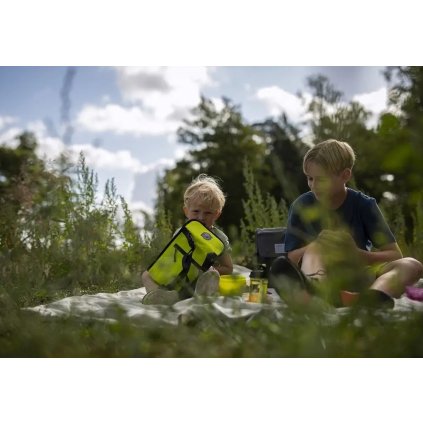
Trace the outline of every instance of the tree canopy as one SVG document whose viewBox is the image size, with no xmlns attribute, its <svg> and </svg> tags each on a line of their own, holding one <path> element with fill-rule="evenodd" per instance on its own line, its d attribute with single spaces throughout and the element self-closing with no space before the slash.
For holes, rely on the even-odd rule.
<svg viewBox="0 0 423 423">
<path fill-rule="evenodd" d="M 292 123 L 283 112 L 278 118 L 268 118 L 260 122 L 249 123 L 243 118 L 240 107 L 223 97 L 223 107 L 218 108 L 214 102 L 203 97 L 199 105 L 193 110 L 194 118 L 185 121 L 178 131 L 178 142 L 190 146 L 187 155 L 177 162 L 174 168 L 167 170 L 158 184 L 159 203 L 176 216 L 171 222 L 175 226 L 183 222 L 182 201 L 184 188 L 200 173 L 206 173 L 219 179 L 227 196 L 227 205 L 218 223 L 226 230 L 239 226 L 243 214 L 242 199 L 246 194 L 243 175 L 244 162 L 248 162 L 249 170 L 262 191 L 270 194 L 277 200 L 289 204 L 301 193 L 308 189 L 302 170 L 302 157 L 309 146 L 332 137 L 349 142 L 357 154 L 352 186 L 392 206 L 392 210 L 399 205 L 410 223 L 409 242 L 411 240 L 416 207 L 421 200 L 423 145 L 421 135 L 423 131 L 423 68 L 399 67 L 387 69 L 386 78 L 389 85 L 389 103 L 373 128 L 369 123 L 371 112 L 356 101 L 344 101 L 344 95 L 324 75 L 311 75 L 307 81 L 311 95 L 304 121 Z"/>
</svg>

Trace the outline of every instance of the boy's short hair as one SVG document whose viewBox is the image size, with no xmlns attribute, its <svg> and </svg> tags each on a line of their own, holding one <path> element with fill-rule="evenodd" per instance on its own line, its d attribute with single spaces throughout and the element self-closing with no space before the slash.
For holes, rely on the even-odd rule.
<svg viewBox="0 0 423 423">
<path fill-rule="evenodd" d="M 225 202 L 225 196 L 220 187 L 216 179 L 205 174 L 201 174 L 192 181 L 185 191 L 184 196 L 184 206 L 189 207 L 193 202 L 200 203 L 216 211 L 220 211 L 223 209 Z"/>
<path fill-rule="evenodd" d="M 355 162 L 355 154 L 351 146 L 347 143 L 333 139 L 327 140 L 317 144 L 306 153 L 303 160 L 303 169 L 306 173 L 306 168 L 309 162 L 313 162 L 321 166 L 326 171 L 334 174 L 338 174 L 347 168 L 352 169 Z"/>
</svg>

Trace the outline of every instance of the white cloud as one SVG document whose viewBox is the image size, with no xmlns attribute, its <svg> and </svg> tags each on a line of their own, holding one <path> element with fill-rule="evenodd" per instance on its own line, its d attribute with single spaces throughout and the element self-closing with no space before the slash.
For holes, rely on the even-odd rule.
<svg viewBox="0 0 423 423">
<path fill-rule="evenodd" d="M 70 160 L 75 163 L 77 162 L 81 151 L 84 153 L 87 165 L 96 169 L 119 170 L 124 170 L 141 173 L 150 171 L 158 166 L 170 165 L 174 165 L 174 160 L 168 159 L 161 159 L 156 162 L 149 164 L 143 164 L 127 150 L 112 151 L 89 144 L 84 143 L 67 146 L 60 138 L 49 136 L 45 123 L 41 121 L 34 121 L 29 123 L 25 128 L 13 127 L 0 134 L 0 144 L 13 148 L 17 147 L 18 143 L 14 138 L 25 130 L 33 132 L 37 140 L 37 155 L 47 161 L 53 161 L 58 159 L 61 154 L 67 153 Z"/>
<path fill-rule="evenodd" d="M 210 99 L 216 109 L 217 112 L 221 112 L 223 109 L 225 105 L 222 99 L 218 97 L 213 97 Z"/>
<path fill-rule="evenodd" d="M 82 126 L 83 128 L 92 132 L 104 132 L 109 131 L 121 134 L 132 134 L 136 135 L 147 134 L 157 135 L 175 132 L 179 125 L 178 121 L 166 120 L 161 118 L 157 118 L 138 107 L 134 106 L 126 108 L 116 104 L 109 104 L 103 107 L 89 105 L 84 107 L 77 116 L 77 124 Z"/>
<path fill-rule="evenodd" d="M 257 99 L 263 102 L 272 116 L 278 116 L 284 111 L 292 121 L 297 122 L 304 118 L 306 111 L 307 103 L 310 99 L 305 94 L 306 104 L 304 104 L 303 100 L 297 96 L 286 91 L 277 86 L 272 86 L 268 87 L 264 87 L 257 90 L 256 95 Z"/>
<path fill-rule="evenodd" d="M 368 93 L 358 94 L 354 96 L 352 100 L 357 102 L 363 105 L 366 110 L 372 112 L 372 116 L 368 120 L 366 124 L 367 128 L 371 128 L 376 126 L 380 115 L 384 110 L 388 110 L 390 108 L 387 106 L 388 96 L 388 91 L 387 87 L 383 87 L 378 90 Z M 392 108 L 391 112 L 396 112 Z"/>
<path fill-rule="evenodd" d="M 9 116 L 1 116 L 0 114 L 0 130 L 11 124 L 16 122 L 17 120 L 16 118 Z"/>
<path fill-rule="evenodd" d="M 84 155 L 88 166 L 100 169 L 117 170 L 127 170 L 131 172 L 143 171 L 146 166 L 141 164 L 139 160 L 133 157 L 131 153 L 127 150 L 111 151 L 88 144 L 72 144 L 68 149 L 72 154 L 75 162 L 79 156 L 81 151 Z"/>
<path fill-rule="evenodd" d="M 174 153 L 176 161 L 184 158 L 187 154 L 190 149 L 191 149 L 190 146 L 182 145 L 178 145 L 175 149 Z"/>
<path fill-rule="evenodd" d="M 24 128 L 12 127 L 0 134 L 0 143 L 11 148 L 17 147 L 18 143 L 15 137 L 26 130 L 33 132 L 37 139 L 37 155 L 44 160 L 49 168 L 54 168 L 57 160 L 61 154 L 66 154 L 71 163 L 77 164 L 82 150 L 87 164 L 99 177 L 99 186 L 103 186 L 106 180 L 114 176 L 118 190 L 127 200 L 131 209 L 139 207 L 151 214 L 155 193 L 155 182 L 157 177 L 166 168 L 174 166 L 176 159 L 169 159 L 163 158 L 147 164 L 142 163 L 128 150 L 112 151 L 86 143 L 67 145 L 59 138 L 50 136 L 44 121 L 32 121 Z"/>
<path fill-rule="evenodd" d="M 124 99 L 131 102 L 140 103 L 145 107 L 152 110 L 154 115 L 163 117 L 172 114 L 173 110 L 180 107 L 185 108 L 194 106 L 198 103 L 202 86 L 210 84 L 211 80 L 206 67 L 123 67 L 117 68 L 118 78 L 118 83 Z"/>
<path fill-rule="evenodd" d="M 308 92 L 303 94 L 304 100 L 276 86 L 260 88 L 256 93 L 256 98 L 263 102 L 271 115 L 278 116 L 284 111 L 293 122 L 298 122 L 305 118 L 311 118 L 306 112 L 307 107 L 311 100 L 311 96 Z M 383 87 L 378 90 L 369 93 L 365 93 L 354 95 L 352 100 L 361 104 L 368 110 L 374 114 L 369 120 L 369 126 L 373 126 L 377 122 L 377 118 L 380 113 L 387 109 L 388 92 L 386 87 Z M 325 108 L 329 114 L 335 112 L 335 107 L 329 104 L 325 104 Z M 347 105 L 344 103 L 340 103 L 337 106 Z"/>
<path fill-rule="evenodd" d="M 130 210 L 135 224 L 136 224 L 140 227 L 143 227 L 144 223 L 144 217 L 141 211 L 145 212 L 150 215 L 154 215 L 154 208 L 142 201 L 136 201 L 134 202 L 130 202 L 129 201 L 128 206 Z"/>
<path fill-rule="evenodd" d="M 16 138 L 18 135 L 22 133 L 22 132 L 21 128 L 17 127 L 12 127 L 1 133 L 0 134 L 0 145 L 3 145 L 9 148 L 15 148 L 19 145 L 19 141 Z"/>
<path fill-rule="evenodd" d="M 180 125 L 182 120 L 189 117 L 190 110 L 199 104 L 202 87 L 213 83 L 209 75 L 209 69 L 205 67 L 118 67 L 117 72 L 118 83 L 124 102 L 129 104 L 85 105 L 78 115 L 77 123 L 87 130 L 94 132 L 101 132 L 110 131 L 121 134 L 128 133 L 136 135 L 147 134 L 156 135 L 173 133 Z"/>
<path fill-rule="evenodd" d="M 387 107 L 388 94 L 387 87 L 383 87 L 378 90 L 368 93 L 358 94 L 353 96 L 353 100 L 361 104 L 368 110 L 377 115 L 384 111 Z"/>
</svg>

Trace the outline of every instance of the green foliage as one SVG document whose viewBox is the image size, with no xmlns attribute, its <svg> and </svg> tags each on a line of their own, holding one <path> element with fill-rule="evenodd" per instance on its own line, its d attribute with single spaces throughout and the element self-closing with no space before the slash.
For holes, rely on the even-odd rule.
<svg viewBox="0 0 423 423">
<path fill-rule="evenodd" d="M 9 186 L 1 198 L 4 205 L 1 215 L 1 238 L 0 263 L 3 292 L 20 307 L 37 304 L 66 296 L 103 290 L 109 291 L 140 286 L 140 269 L 148 263 L 141 254 L 144 244 L 125 201 L 121 198 L 118 203 L 114 181 L 107 181 L 102 199 L 97 199 L 97 177 L 87 166 L 82 154 L 76 170 L 77 179 L 75 183 L 68 175 L 46 171 L 43 163 L 35 160 L 35 154 L 27 152 L 27 159 L 21 162 L 16 173 L 20 178 L 17 184 Z M 29 138 L 35 142 L 25 144 L 26 149 L 33 152 L 36 146 L 35 139 L 24 134 L 25 139 Z M 29 165 L 34 162 L 38 165 L 36 170 Z"/>
<path fill-rule="evenodd" d="M 245 191 L 243 187 L 243 173 L 242 169 L 244 158 L 248 159 L 250 165 L 259 176 L 260 184 L 266 191 L 273 183 L 266 173 L 265 158 L 266 144 L 262 138 L 260 132 L 245 122 L 238 108 L 227 99 L 223 99 L 223 108 L 219 111 L 212 101 L 202 98 L 201 103 L 193 111 L 193 120 L 185 121 L 183 126 L 178 131 L 178 141 L 191 147 L 184 159 L 177 162 L 174 168 L 167 171 L 159 184 L 159 199 L 167 210 L 172 211 L 172 224 L 175 228 L 180 225 L 184 218 L 182 212 L 183 193 L 188 184 L 200 173 L 205 173 L 218 179 L 227 197 L 227 202 L 218 223 L 227 233 L 231 226 L 238 228 L 242 213 L 242 200 L 245 196 Z"/>
<path fill-rule="evenodd" d="M 308 147 L 302 141 L 299 135 L 299 129 L 289 122 L 286 115 L 282 114 L 278 119 L 267 119 L 263 122 L 255 124 L 254 127 L 259 130 L 267 145 L 265 156 L 265 165 L 260 171 L 261 174 L 269 174 L 268 179 L 274 181 L 264 186 L 261 182 L 259 185 L 276 198 L 281 199 L 288 203 L 290 203 L 302 193 L 308 189 L 306 181 L 302 169 L 302 163 L 303 157 Z"/>
<path fill-rule="evenodd" d="M 245 264 L 251 266 L 253 262 L 255 250 L 255 232 L 257 228 L 265 228 L 286 226 L 288 213 L 286 204 L 283 200 L 278 204 L 274 197 L 267 193 L 264 196 L 255 178 L 253 172 L 247 161 L 244 161 L 244 176 L 245 180 L 244 184 L 247 195 L 245 200 L 243 200 L 244 217 L 240 223 L 241 231 L 239 253 L 243 259 Z"/>
<path fill-rule="evenodd" d="M 47 319 L 32 313 L 8 310 L 7 319 L 0 319 L 0 356 L 5 357 L 423 357 L 423 347 L 421 342 L 423 317 L 420 313 L 387 320 L 381 313 L 351 312 L 331 321 L 326 313 L 310 310 L 286 310 L 282 320 L 276 320 L 274 314 L 264 311 L 247 320 L 218 318 L 206 312 L 188 325 L 159 325 L 147 319 L 141 320 L 135 325 L 123 317 L 119 318 L 116 323 L 93 321 L 82 321 L 71 317 L 67 318 Z"/>
<path fill-rule="evenodd" d="M 156 217 L 153 219 L 145 214 L 145 221 L 144 228 L 142 232 L 142 239 L 141 254 L 143 257 L 144 269 L 150 265 L 170 240 L 174 232 L 172 229 L 171 219 L 171 215 L 164 207 L 162 203 L 158 203 L 156 211 Z"/>
</svg>

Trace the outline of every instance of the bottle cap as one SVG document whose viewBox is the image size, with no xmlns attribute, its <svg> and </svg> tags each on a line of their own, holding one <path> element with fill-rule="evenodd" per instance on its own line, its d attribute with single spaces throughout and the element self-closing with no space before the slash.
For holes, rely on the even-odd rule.
<svg viewBox="0 0 423 423">
<path fill-rule="evenodd" d="M 263 278 L 264 276 L 264 270 L 262 269 L 253 269 L 250 274 L 250 278 Z"/>
</svg>

